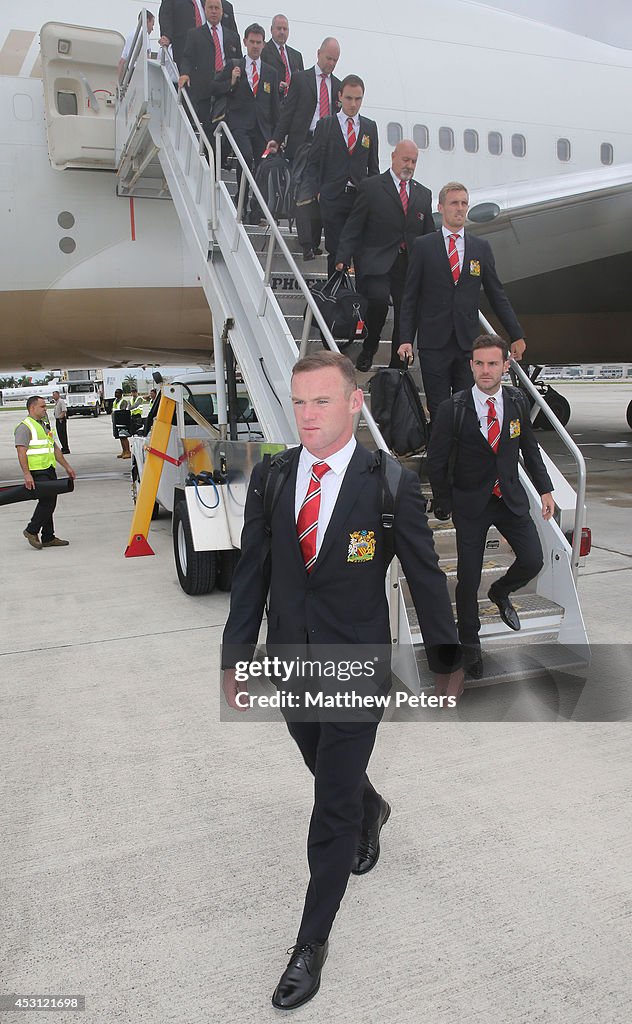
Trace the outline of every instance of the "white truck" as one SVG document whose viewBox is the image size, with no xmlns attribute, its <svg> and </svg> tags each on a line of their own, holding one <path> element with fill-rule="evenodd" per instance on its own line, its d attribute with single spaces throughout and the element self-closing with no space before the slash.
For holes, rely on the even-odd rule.
<svg viewBox="0 0 632 1024">
<path fill-rule="evenodd" d="M 175 400 L 175 411 L 151 518 L 157 518 L 163 509 L 172 514 L 173 547 L 177 574 L 182 590 L 191 595 L 207 593 L 215 589 L 229 589 L 239 547 L 246 493 L 252 467 L 267 453 L 274 453 L 286 446 L 265 442 L 245 386 L 238 380 L 235 385 L 236 407 L 232 429 L 233 439 L 226 438 L 218 424 L 218 400 L 215 374 L 211 373 L 186 373 L 162 388 L 165 394 Z M 161 398 L 159 393 L 149 412 L 144 433 L 130 438 L 132 495 L 135 503 L 148 452 L 152 449 L 152 429 Z"/>
<path fill-rule="evenodd" d="M 88 379 L 67 382 L 67 404 L 69 417 L 78 414 L 98 417 L 101 410 L 102 386 L 100 381 Z"/>
</svg>

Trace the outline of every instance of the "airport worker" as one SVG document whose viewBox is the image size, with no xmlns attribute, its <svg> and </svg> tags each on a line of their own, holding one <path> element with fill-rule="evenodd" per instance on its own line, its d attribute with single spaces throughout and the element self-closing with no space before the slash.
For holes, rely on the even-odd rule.
<svg viewBox="0 0 632 1024">
<path fill-rule="evenodd" d="M 113 435 L 120 440 L 122 452 L 116 457 L 120 459 L 131 459 L 131 454 L 129 440 L 129 429 L 123 424 L 116 423 L 115 413 L 131 409 L 129 399 L 124 398 L 122 389 L 119 388 L 115 390 L 114 400 L 112 406 L 112 413 Z"/>
<path fill-rule="evenodd" d="M 57 389 L 52 394 L 54 405 L 53 413 L 55 421 L 57 436 L 60 443 L 62 454 L 69 454 L 67 427 L 68 415 L 67 404 Z"/>
<path fill-rule="evenodd" d="M 228 62 L 223 72 L 217 76 L 211 87 L 213 96 L 226 96 L 226 123 L 233 134 L 239 150 L 252 171 L 256 171 L 261 161 L 269 137 L 278 119 L 280 107 L 277 72 L 271 66 L 263 62 L 261 56 L 265 41 L 265 31 L 259 24 L 253 23 L 246 28 L 244 38 L 246 57 Z M 252 197 L 250 219 L 254 223 L 258 223 L 262 215 L 258 203 Z M 236 172 L 238 189 L 242 174 L 241 167 L 237 163 Z M 246 186 L 245 208 L 247 208 L 249 190 Z"/>
<path fill-rule="evenodd" d="M 369 178 L 360 184 L 354 205 L 341 234 L 336 257 L 338 270 L 354 262 L 359 290 L 369 301 L 366 319 L 367 335 L 356 363 L 357 369 L 364 372 L 369 370 L 378 347 L 388 311 L 389 295 L 392 299 L 394 314 L 390 366 L 399 368 L 403 365 L 398 354 L 400 330 L 400 311 L 410 252 L 416 239 L 435 230 L 432 212 L 432 192 L 414 178 L 419 149 L 413 141 L 405 139 L 397 144 L 392 152 L 390 168 L 381 175 Z"/>
<path fill-rule="evenodd" d="M 279 94 L 282 103 L 288 92 L 292 76 L 296 72 L 304 70 L 303 55 L 297 50 L 287 45 L 287 40 L 289 36 L 289 22 L 286 16 L 281 13 L 273 17 L 271 24 L 271 38 L 265 45 L 261 54 L 262 60 L 276 70 L 279 81 Z"/>
<path fill-rule="evenodd" d="M 204 0 L 162 0 L 159 12 L 159 19 L 161 35 L 159 42 L 163 47 L 171 45 L 175 63 L 181 71 L 180 65 L 189 31 L 198 27 L 203 27 L 209 19 L 205 9 Z M 222 11 L 218 21 L 214 22 L 218 27 L 219 34 L 221 40 L 221 31 L 225 29 L 239 36 L 234 14 L 233 4 L 226 0 L 221 3 Z"/>
<path fill-rule="evenodd" d="M 509 628 L 520 631 L 520 621 L 509 595 L 524 586 L 541 571 L 543 564 L 541 543 L 529 510 L 528 497 L 518 477 L 519 454 L 523 456 L 525 467 L 540 495 L 542 519 L 549 520 L 555 511 L 552 486 L 531 426 L 528 402 L 520 389 L 501 386 L 501 377 L 508 368 L 508 347 L 503 338 L 482 334 L 473 342 L 471 363 L 474 385 L 456 396 L 443 401 L 436 412 L 427 455 L 427 469 L 434 496 L 434 512 L 439 519 L 452 518 L 456 532 L 457 562 L 456 604 L 459 640 L 463 646 L 469 675 L 479 679 L 484 672 L 479 637 L 480 626 L 478 596 L 487 532 L 493 524 L 512 547 L 516 558 L 504 575 L 492 584 L 487 596 L 498 608 L 502 619 Z"/>
<path fill-rule="evenodd" d="M 180 88 L 189 87 L 190 97 L 197 115 L 208 136 L 212 135 L 212 84 L 216 76 L 222 72 L 228 62 L 241 56 L 241 46 L 238 34 L 222 25 L 222 3 L 218 0 L 206 0 L 205 9 L 206 22 L 190 29 L 187 35 L 180 61 L 176 58 L 180 74 L 178 84 Z"/>
<path fill-rule="evenodd" d="M 479 333 L 479 299 L 482 286 L 494 312 L 511 339 L 511 356 L 519 360 L 526 348 L 522 330 L 497 274 L 491 246 L 486 240 L 473 235 L 464 229 L 469 203 L 468 189 L 459 182 L 450 182 L 440 190 L 438 208 L 444 220 L 439 231 L 417 240 L 411 252 L 400 316 L 400 358 L 413 359 L 413 342 L 416 334 L 427 406 L 432 420 L 440 404 L 453 393 L 472 386 L 473 380 L 470 365 L 472 343 Z"/>
<path fill-rule="evenodd" d="M 364 96 L 364 82 L 356 75 L 349 75 L 342 81 L 339 96 L 341 107 L 339 113 L 320 119 L 317 123 L 309 156 L 307 175 L 310 190 L 319 202 L 328 258 L 328 276 L 335 273 L 336 256 L 340 235 L 353 206 L 360 184 L 369 177 L 379 175 L 378 132 L 376 122 L 359 114 Z"/>
<path fill-rule="evenodd" d="M 30 491 L 41 481 L 57 479 L 55 468 L 56 462 L 61 465 L 73 481 L 76 477 L 76 472 L 67 461 L 60 447 L 55 443 L 53 435 L 47 423 L 45 398 L 35 395 L 28 398 L 26 405 L 27 415 L 15 429 L 14 433 L 17 456 L 24 478 L 24 486 Z M 38 499 L 32 518 L 22 534 L 32 547 L 38 549 L 51 547 L 68 546 L 69 542 L 56 537 L 54 531 L 53 515 L 56 505 L 56 495 Z"/>
<path fill-rule="evenodd" d="M 353 364 L 340 353 L 321 351 L 298 361 L 293 368 L 291 392 L 301 446 L 289 451 L 267 522 L 265 462 L 254 467 L 247 495 L 240 556 L 232 583 L 230 610 L 222 642 L 223 691 L 230 707 L 243 709 L 248 687 L 237 677 L 241 659 L 252 659 L 269 590 L 266 651 L 269 659 L 278 651 L 305 650 L 307 660 L 327 658 L 339 649 L 364 661 L 379 649 L 385 661 L 380 686 L 390 687 L 390 628 L 385 586 L 388 544 L 383 516 L 383 477 L 377 457 L 357 443 L 353 435 L 354 421 L 362 406 L 362 392 L 357 385 Z M 390 815 L 390 805 L 373 787 L 365 774 L 382 712 L 339 718 L 319 709 L 305 713 L 300 706 L 300 684 L 298 712 L 283 710 L 288 729 L 314 779 L 314 803 L 308 837 L 309 882 L 296 943 L 271 1001 L 278 1009 L 292 1009 L 311 999 L 318 989 L 328 949 L 328 936 L 351 873 L 362 875 L 374 868 L 380 853 L 380 831 Z M 460 654 L 445 576 L 440 569 L 416 476 L 402 469 L 392 529 L 392 549 L 402 563 L 421 623 L 428 661 L 443 696 L 457 700 L 463 687 Z M 371 668 L 354 681 L 354 691 L 371 688 Z"/>
<path fill-rule="evenodd" d="M 340 55 L 340 45 L 334 37 L 326 37 L 317 52 L 316 64 L 307 70 L 293 74 L 285 103 L 281 106 L 281 114 L 268 145 L 269 152 L 276 153 L 285 139 L 285 156 L 292 161 L 302 146 L 312 141 L 317 122 L 321 119 L 339 111 L 339 95 L 341 83 L 333 74 Z M 298 239 L 303 251 L 303 260 L 311 260 L 321 252 L 320 245 L 322 225 L 318 203 L 312 202 L 297 206 L 296 221 Z"/>
</svg>

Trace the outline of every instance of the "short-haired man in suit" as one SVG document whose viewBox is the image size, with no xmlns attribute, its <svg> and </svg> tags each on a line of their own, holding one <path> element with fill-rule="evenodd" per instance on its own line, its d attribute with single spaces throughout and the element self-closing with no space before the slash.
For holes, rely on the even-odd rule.
<svg viewBox="0 0 632 1024">
<path fill-rule="evenodd" d="M 473 342 L 471 364 L 474 384 L 457 397 L 464 404 L 458 435 L 455 439 L 456 397 L 444 400 L 435 412 L 427 459 L 427 470 L 433 492 L 435 513 L 441 520 L 452 516 L 455 528 L 458 554 L 456 599 L 459 639 L 466 650 L 469 674 L 475 678 L 482 677 L 483 668 L 479 638 L 480 626 L 478 596 L 487 531 L 493 524 L 510 544 L 516 557 L 506 573 L 492 584 L 487 597 L 498 606 L 503 621 L 513 630 L 520 630 L 520 620 L 508 594 L 523 587 L 540 572 L 543 562 L 541 543 L 529 510 L 528 497 L 518 477 L 519 453 L 523 455 L 525 467 L 540 495 L 543 520 L 550 520 L 555 507 L 551 492 L 552 486 L 532 430 L 528 409 L 516 389 L 501 387 L 501 377 L 509 368 L 507 343 L 499 337 L 482 335 Z"/>
<path fill-rule="evenodd" d="M 273 17 L 271 24 L 271 37 L 264 47 L 262 54 L 262 60 L 276 70 L 279 78 L 279 92 L 282 103 L 286 97 L 293 74 L 304 70 L 303 55 L 297 50 L 287 45 L 287 40 L 289 36 L 289 22 L 286 16 L 282 14 L 278 14 Z"/>
<path fill-rule="evenodd" d="M 191 29 L 188 33 L 179 69 L 181 73 L 178 83 L 181 88 L 188 84 L 192 101 L 197 115 L 208 136 L 212 133 L 212 84 L 215 78 L 226 66 L 228 62 L 241 57 L 241 46 L 238 35 L 230 29 L 225 29 L 222 24 L 222 3 L 218 0 L 206 0 L 205 7 L 206 22 L 199 27 Z"/>
<path fill-rule="evenodd" d="M 379 692 L 390 689 L 390 628 L 385 586 L 388 550 L 383 520 L 383 481 L 377 460 L 353 437 L 354 421 L 363 403 L 352 363 L 342 354 L 323 351 L 298 361 L 293 370 L 291 390 L 301 447 L 292 450 L 266 525 L 264 462 L 254 467 L 247 495 L 239 561 L 233 578 L 230 611 L 223 638 L 222 658 L 224 694 L 231 707 L 245 709 L 246 685 L 238 681 L 235 665 L 252 659 L 269 590 L 267 657 L 298 649 L 309 660 L 352 655 L 367 663 L 380 645 Z M 389 817 L 390 807 L 371 785 L 366 773 L 381 713 L 367 716 L 308 714 L 286 714 L 287 727 L 314 779 L 314 804 L 308 835 L 309 883 L 296 944 L 271 1001 L 278 1009 L 290 1010 L 310 1000 L 318 990 L 331 928 L 351 872 L 362 876 L 375 866 L 380 854 L 379 832 Z M 463 687 L 459 652 L 447 583 L 438 563 L 418 481 L 412 472 L 403 469 L 392 530 L 395 553 L 401 560 L 422 626 L 427 658 L 443 697 L 457 699 Z M 363 695 L 376 687 L 370 671 L 351 688 Z M 267 545 L 270 557 L 261 557 Z"/>
<path fill-rule="evenodd" d="M 470 199 L 466 187 L 458 182 L 450 182 L 441 189 L 438 206 L 443 218 L 442 230 L 416 241 L 411 254 L 401 311 L 399 356 L 413 360 L 413 342 L 416 334 L 427 406 L 432 420 L 439 404 L 455 392 L 473 385 L 470 363 L 472 344 L 479 331 L 478 312 L 481 286 L 494 312 L 511 338 L 511 356 L 520 360 L 526 347 L 522 330 L 496 272 L 493 254 L 488 242 L 464 230 Z"/>
<path fill-rule="evenodd" d="M 277 73 L 273 68 L 262 61 L 261 56 L 265 40 L 264 29 L 256 23 L 246 27 L 244 39 L 247 55 L 239 60 L 229 62 L 223 72 L 218 75 L 212 85 L 213 95 L 226 95 L 226 121 L 245 160 L 254 172 L 260 164 L 272 128 L 278 118 L 280 105 Z M 250 212 L 251 222 L 258 223 L 261 215 L 259 207 L 253 197 Z M 236 170 L 238 188 L 241 180 L 241 169 L 238 163 Z M 246 204 L 248 196 L 248 189 L 246 185 Z"/>
<path fill-rule="evenodd" d="M 378 133 L 376 122 L 359 114 L 364 96 L 364 82 L 357 75 L 349 75 L 342 81 L 339 96 L 341 110 L 336 114 L 319 120 L 316 126 L 307 169 L 308 188 L 319 201 L 328 258 L 328 275 L 332 275 L 335 270 L 337 248 L 341 232 L 350 213 L 360 185 L 366 178 L 379 174 Z"/>
<path fill-rule="evenodd" d="M 161 36 L 159 40 L 160 45 L 167 46 L 172 45 L 173 56 L 178 69 L 182 72 L 181 63 L 187 36 L 190 30 L 204 25 L 207 19 L 203 0 L 162 0 L 159 12 L 159 17 Z M 235 20 L 233 6 L 230 0 L 222 0 L 222 14 L 220 20 L 222 28 L 234 32 L 238 37 L 238 29 Z"/>
<path fill-rule="evenodd" d="M 340 55 L 340 45 L 334 37 L 326 37 L 317 52 L 317 62 L 312 68 L 293 74 L 286 100 L 281 108 L 281 114 L 268 145 L 270 152 L 277 152 L 286 136 L 285 154 L 288 159 L 293 160 L 300 148 L 312 140 L 318 121 L 340 110 L 339 95 L 341 83 L 333 74 Z M 318 202 L 297 206 L 297 235 L 303 251 L 304 259 L 309 260 L 320 254 L 320 242 L 322 226 Z"/>
<path fill-rule="evenodd" d="M 398 355 L 400 325 L 400 310 L 410 251 L 418 236 L 434 231 L 431 191 L 413 178 L 418 156 L 418 148 L 412 140 L 401 140 L 393 150 L 390 169 L 378 176 L 369 178 L 360 185 L 354 205 L 342 232 L 336 256 L 336 265 L 339 270 L 354 261 L 359 289 L 369 302 L 366 320 L 367 336 L 356 363 L 357 369 L 364 372 L 369 370 L 378 347 L 388 311 L 389 295 L 393 300 L 394 316 L 390 365 L 397 368 L 402 365 Z"/>
</svg>

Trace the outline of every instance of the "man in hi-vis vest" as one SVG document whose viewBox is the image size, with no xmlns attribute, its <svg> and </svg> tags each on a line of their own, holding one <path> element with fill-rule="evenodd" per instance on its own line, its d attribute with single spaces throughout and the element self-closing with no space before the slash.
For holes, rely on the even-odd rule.
<svg viewBox="0 0 632 1024">
<path fill-rule="evenodd" d="M 46 417 L 46 401 L 42 396 L 33 395 L 26 401 L 28 416 L 15 429 L 15 443 L 18 460 L 24 476 L 24 486 L 31 491 L 40 481 L 56 479 L 55 463 L 59 463 L 73 481 L 77 474 L 67 461 L 60 448 L 55 442 Z M 55 537 L 53 523 L 53 514 L 56 504 L 56 494 L 49 497 L 39 499 L 30 522 L 23 532 L 25 538 L 34 548 L 67 546 L 69 542 Z"/>
</svg>

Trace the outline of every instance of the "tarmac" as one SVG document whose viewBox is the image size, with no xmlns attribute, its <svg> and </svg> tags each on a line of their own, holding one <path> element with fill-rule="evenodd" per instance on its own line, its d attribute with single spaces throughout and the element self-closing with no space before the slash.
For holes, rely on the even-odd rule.
<svg viewBox="0 0 632 1024">
<path fill-rule="evenodd" d="M 186 597 L 177 583 L 168 518 L 152 523 L 150 538 L 156 557 L 123 558 L 133 515 L 128 464 L 117 459 L 109 418 L 70 420 L 70 461 L 80 475 L 74 493 L 59 498 L 55 529 L 71 546 L 35 552 L 22 537 L 30 505 L 0 507 L 1 855 L 0 994 L 84 994 L 84 1013 L 57 1012 L 56 1021 L 257 1024 L 283 1016 L 269 1002 L 295 936 L 307 879 L 305 839 L 312 797 L 310 778 L 282 723 L 220 720 L 218 652 L 229 596 Z M 371 765 L 371 779 L 393 805 L 377 868 L 366 877 L 352 878 L 335 925 L 320 993 L 291 1020 L 347 1024 L 627 1024 L 632 1017 L 632 987 L 629 970 L 632 873 L 629 660 L 632 565 L 632 433 L 624 422 L 632 384 L 559 384 L 573 406 L 570 428 L 588 460 L 588 508 L 594 546 L 579 577 L 583 612 L 609 697 L 600 722 L 543 711 L 533 691 L 509 710 L 503 687 L 467 693 L 456 714 L 381 725 Z M 20 480 L 11 433 L 21 414 L 0 413 L 0 481 Z M 539 434 L 543 445 L 565 466 L 557 437 Z M 7 1011 L 1 1024 L 24 1021 L 24 1011 Z"/>
</svg>

